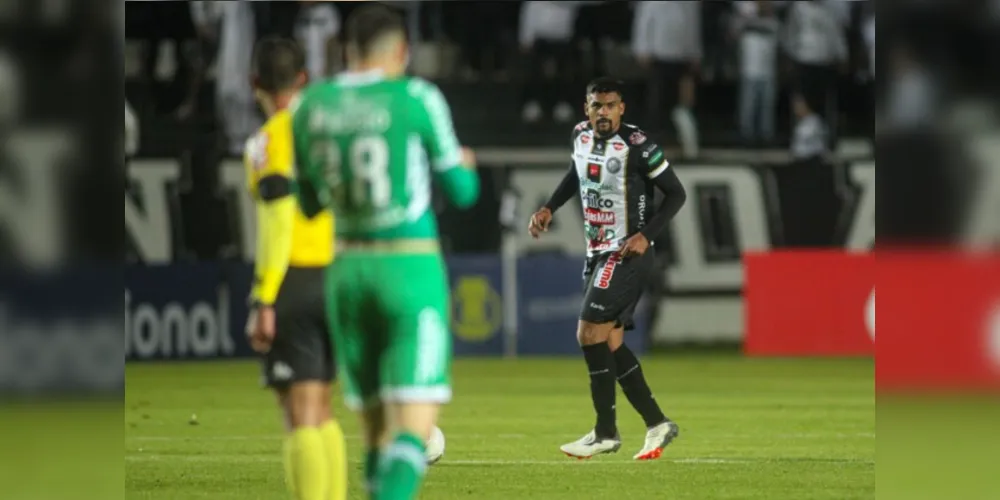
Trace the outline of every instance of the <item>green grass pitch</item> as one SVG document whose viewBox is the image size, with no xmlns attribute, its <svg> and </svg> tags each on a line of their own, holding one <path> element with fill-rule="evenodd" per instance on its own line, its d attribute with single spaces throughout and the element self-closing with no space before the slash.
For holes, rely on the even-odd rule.
<svg viewBox="0 0 1000 500">
<path fill-rule="evenodd" d="M 563 456 L 557 447 L 588 432 L 594 421 L 583 359 L 457 360 L 454 367 L 455 400 L 444 411 L 440 424 L 448 439 L 445 458 L 429 470 L 421 498 L 425 500 L 473 499 L 478 500 L 600 500 L 629 498 L 685 500 L 742 499 L 870 499 L 875 497 L 875 428 L 874 362 L 870 359 L 748 359 L 733 355 L 698 355 L 648 356 L 644 360 L 645 373 L 664 411 L 681 426 L 681 434 L 658 461 L 637 463 L 630 458 L 643 444 L 644 424 L 619 391 L 618 415 L 624 448 L 617 454 L 580 462 Z M 280 422 L 271 393 L 259 388 L 259 373 L 255 362 L 128 365 L 126 369 L 125 430 L 125 498 L 137 500 L 225 500 L 286 499 L 280 459 Z M 361 445 L 356 417 L 346 414 L 338 396 L 335 408 L 344 423 L 351 461 L 351 498 L 363 499 L 360 477 Z M 197 426 L 189 421 L 197 414 Z"/>
</svg>

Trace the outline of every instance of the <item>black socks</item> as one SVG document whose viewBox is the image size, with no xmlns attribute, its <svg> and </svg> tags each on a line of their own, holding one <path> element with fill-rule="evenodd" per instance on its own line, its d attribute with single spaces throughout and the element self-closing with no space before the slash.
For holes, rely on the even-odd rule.
<svg viewBox="0 0 1000 500">
<path fill-rule="evenodd" d="M 642 417 L 647 427 L 650 428 L 665 422 L 667 419 L 657 404 L 645 379 L 639 361 L 631 350 L 624 343 L 613 354 L 617 379 L 630 403 Z"/>
<path fill-rule="evenodd" d="M 616 391 L 615 382 L 616 378 L 615 357 L 611 351 L 607 342 L 582 347 L 584 355 L 590 374 L 590 383 L 592 399 L 597 416 L 597 423 L 594 430 L 598 438 L 614 438 L 617 434 L 615 406 Z"/>
</svg>

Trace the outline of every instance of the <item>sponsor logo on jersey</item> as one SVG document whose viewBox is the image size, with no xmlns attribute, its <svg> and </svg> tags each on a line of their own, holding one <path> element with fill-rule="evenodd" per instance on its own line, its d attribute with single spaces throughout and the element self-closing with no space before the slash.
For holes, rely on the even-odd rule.
<svg viewBox="0 0 1000 500">
<path fill-rule="evenodd" d="M 614 209 L 614 201 L 606 198 L 601 198 L 599 194 L 594 192 L 588 192 L 586 200 L 586 209 L 609 210 Z"/>
<path fill-rule="evenodd" d="M 267 150 L 270 139 L 267 131 L 261 131 L 249 140 L 246 146 L 246 154 L 253 169 L 257 171 L 261 171 L 265 169 L 268 163 L 268 159 Z"/>
<path fill-rule="evenodd" d="M 585 218 L 588 223 L 598 225 L 613 225 L 616 221 L 615 212 L 608 212 L 593 208 L 588 208 L 585 212 Z"/>
<path fill-rule="evenodd" d="M 626 147 L 624 143 L 617 142 L 613 144 L 613 146 L 616 151 L 621 151 Z"/>
<path fill-rule="evenodd" d="M 621 257 L 619 253 L 613 253 L 608 258 L 605 264 L 598 273 L 594 287 L 601 289 L 605 289 L 609 288 L 615 269 L 621 261 Z"/>
<path fill-rule="evenodd" d="M 586 233 L 589 240 L 588 248 L 593 251 L 596 250 L 608 249 L 615 239 L 617 233 L 614 230 L 603 225 L 587 224 L 586 227 Z"/>
<path fill-rule="evenodd" d="M 588 144 L 590 141 L 590 136 L 586 135 L 581 135 L 580 140 L 581 143 L 584 144 Z"/>
<path fill-rule="evenodd" d="M 646 207 L 647 209 L 646 195 L 642 194 L 639 198 L 637 206 L 638 208 L 638 219 L 639 217 L 638 228 L 640 229 L 644 227 L 646 222 Z"/>
<path fill-rule="evenodd" d="M 606 167 L 609 173 L 616 174 L 620 172 L 622 168 L 622 163 L 620 159 L 616 158 L 610 158 L 607 162 Z"/>
<path fill-rule="evenodd" d="M 601 178 L 601 166 L 592 162 L 591 164 L 588 164 L 587 175 L 589 180 L 593 182 L 600 182 Z"/>
<path fill-rule="evenodd" d="M 636 145 L 640 145 L 646 142 L 647 138 L 642 132 L 634 132 L 629 139 L 632 144 Z"/>
</svg>

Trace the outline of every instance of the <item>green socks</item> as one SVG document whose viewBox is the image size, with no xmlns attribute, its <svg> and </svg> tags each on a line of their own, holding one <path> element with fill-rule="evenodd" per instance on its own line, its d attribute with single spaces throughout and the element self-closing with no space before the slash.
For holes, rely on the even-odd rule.
<svg viewBox="0 0 1000 500">
<path fill-rule="evenodd" d="M 375 484 L 376 488 L 372 495 L 373 500 L 411 500 L 415 498 L 427 467 L 424 441 L 415 435 L 407 433 L 399 433 L 382 455 L 377 471 Z M 369 460 L 373 453 L 369 452 Z"/>
</svg>

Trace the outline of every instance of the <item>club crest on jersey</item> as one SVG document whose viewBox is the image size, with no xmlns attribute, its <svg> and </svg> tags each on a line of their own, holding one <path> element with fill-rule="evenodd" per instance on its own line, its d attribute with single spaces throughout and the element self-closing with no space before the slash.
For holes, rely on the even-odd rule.
<svg viewBox="0 0 1000 500">
<path fill-rule="evenodd" d="M 610 173 L 615 174 L 619 173 L 622 168 L 622 163 L 620 159 L 616 158 L 611 158 L 607 161 L 606 168 Z M 616 147 L 618 146 L 616 143 Z"/>
<path fill-rule="evenodd" d="M 614 149 L 617 151 L 621 151 L 625 148 L 625 144 L 616 142 L 616 143 L 613 144 Z"/>
<path fill-rule="evenodd" d="M 621 255 L 616 252 L 610 255 L 604 266 L 599 270 L 594 284 L 595 288 L 604 289 L 608 289 L 610 285 L 614 272 L 618 264 L 621 263 Z"/>
<path fill-rule="evenodd" d="M 629 139 L 632 144 L 636 145 L 640 145 L 646 142 L 647 138 L 642 132 L 634 132 Z"/>
</svg>

